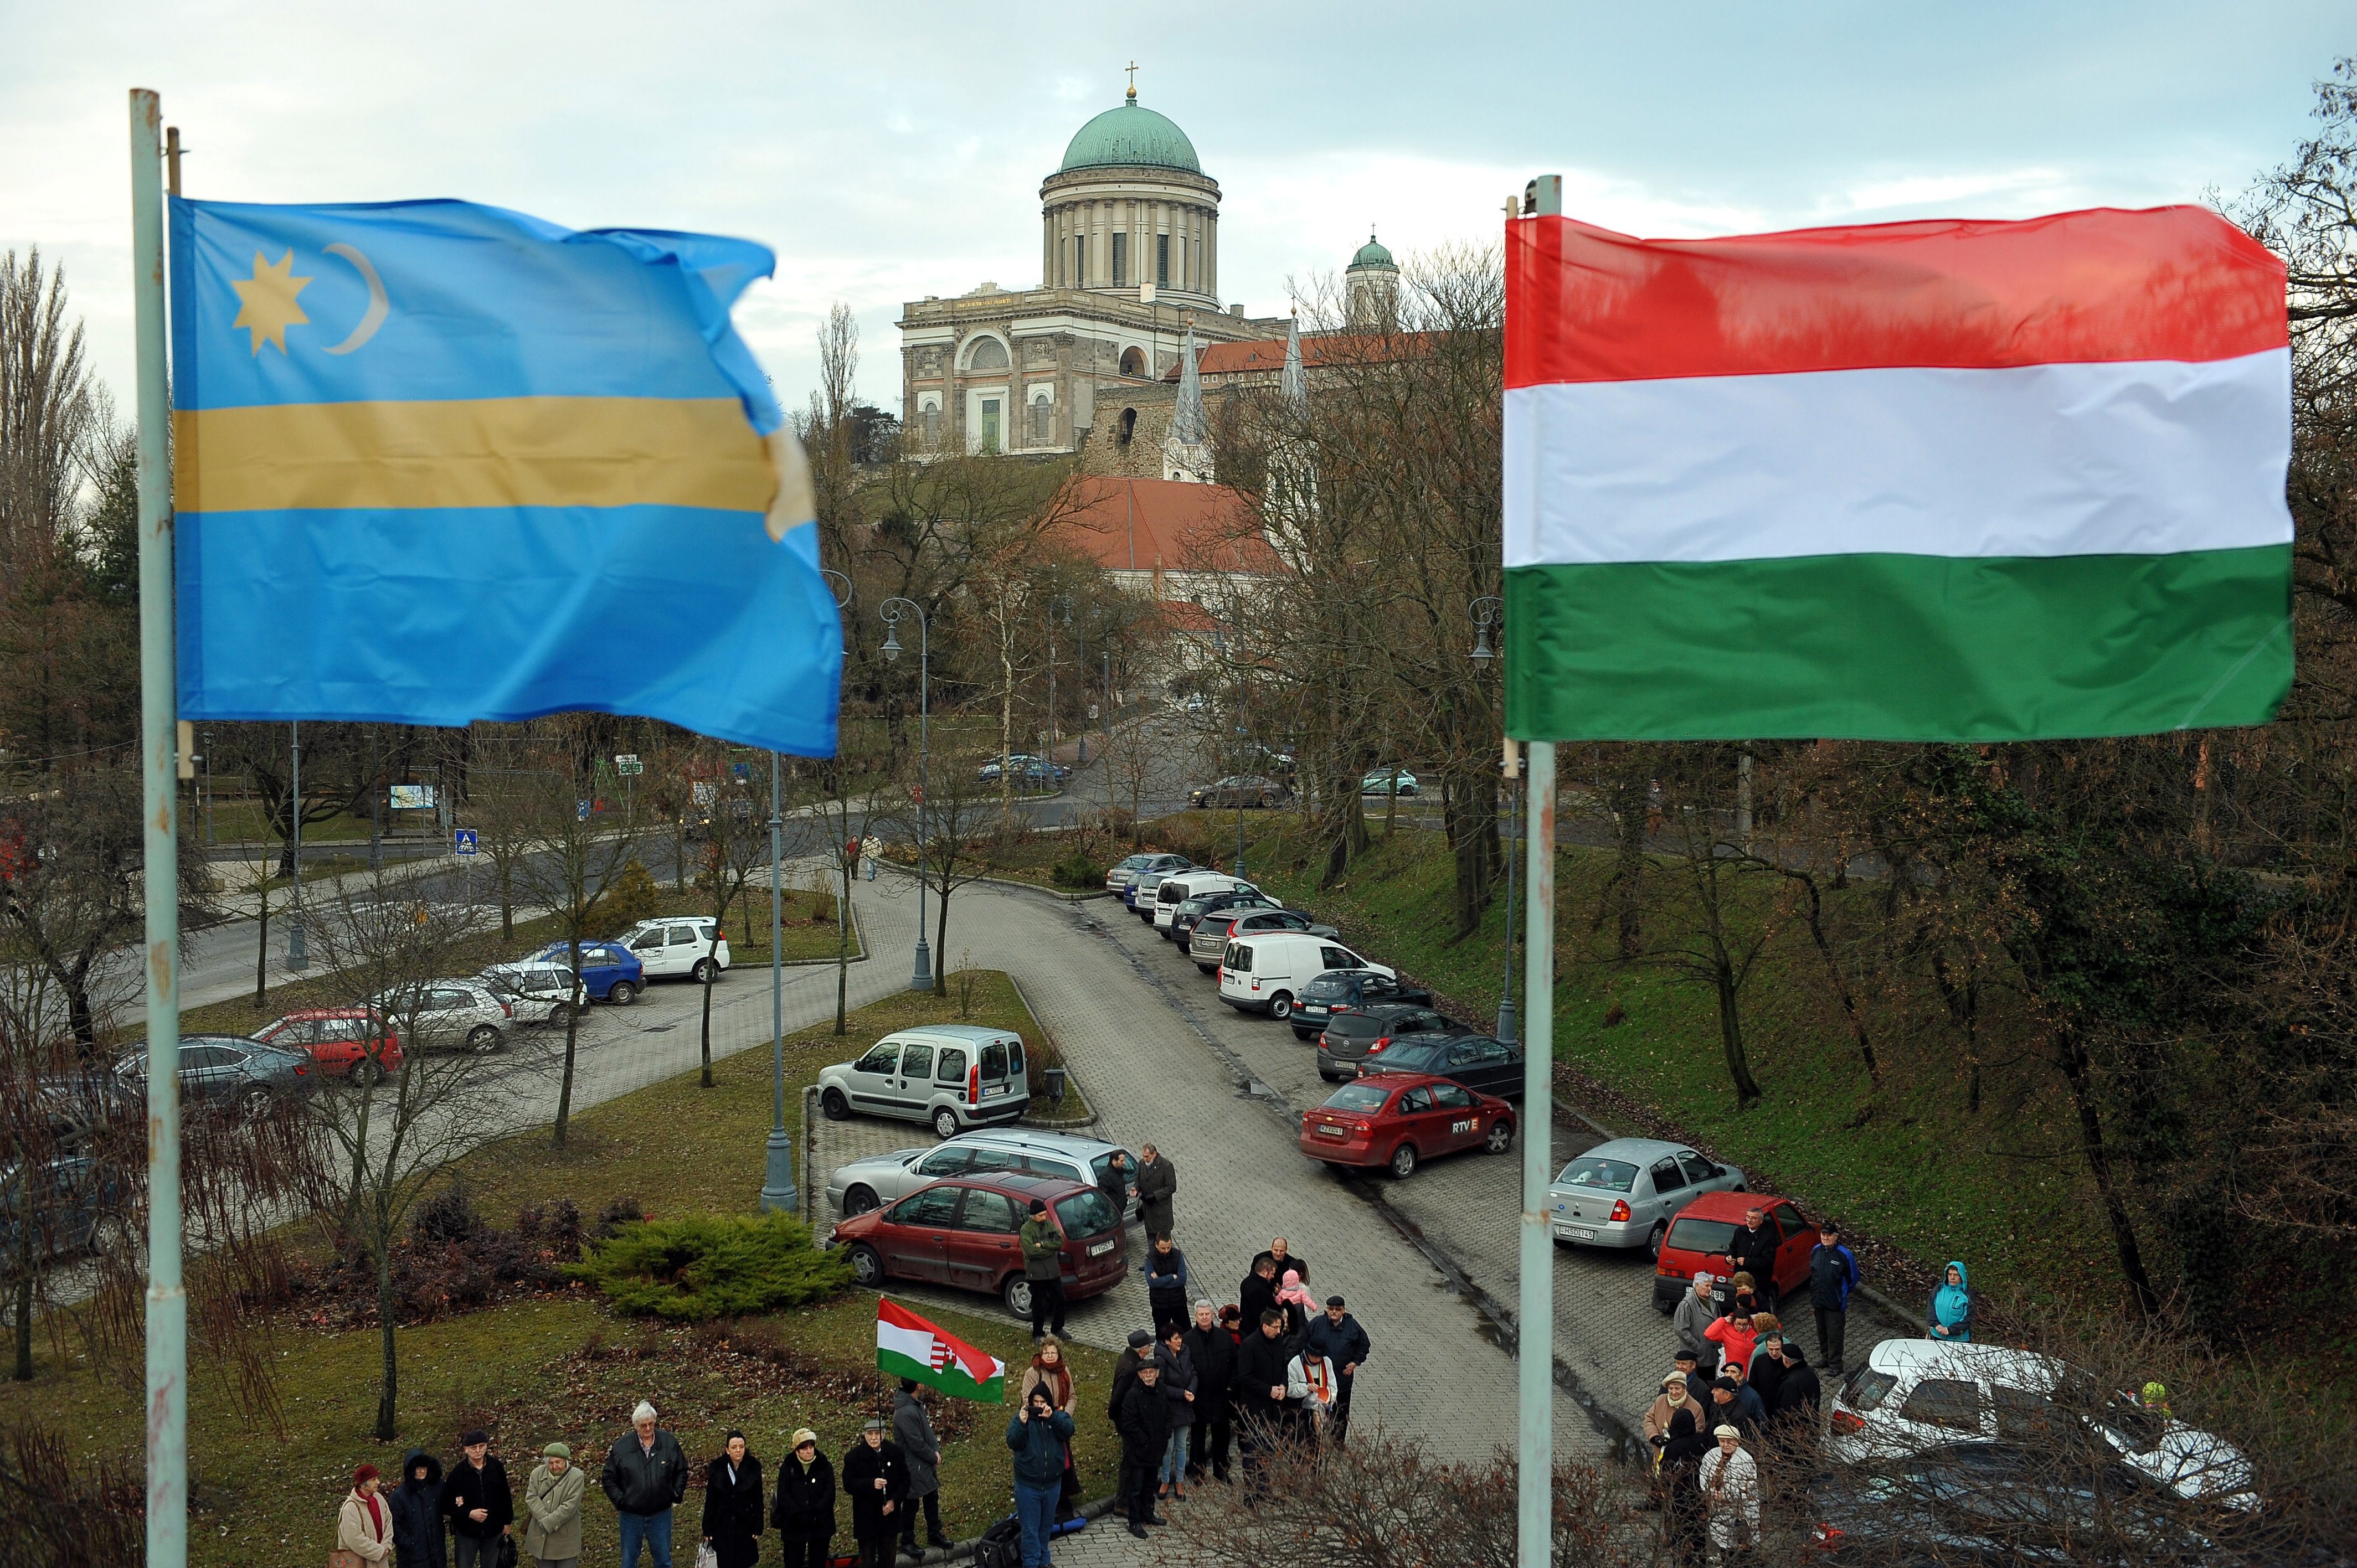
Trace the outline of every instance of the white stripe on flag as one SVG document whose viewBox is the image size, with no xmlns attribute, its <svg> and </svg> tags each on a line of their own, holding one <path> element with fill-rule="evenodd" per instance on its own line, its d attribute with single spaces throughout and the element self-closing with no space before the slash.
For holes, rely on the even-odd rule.
<svg viewBox="0 0 2357 1568">
<path fill-rule="evenodd" d="M 1708 562 L 1882 553 L 1958 558 L 2168 553 L 2288 543 L 2293 531 L 2284 495 L 2289 419 L 2289 356 L 2286 349 L 2216 361 L 2069 363 L 2011 369 L 1892 369 L 1535 385 L 1505 392 L 1504 563 L 1508 567 L 1619 562 Z"/>
<path fill-rule="evenodd" d="M 877 1347 L 879 1351 L 893 1351 L 920 1365 L 941 1365 L 935 1359 L 935 1347 L 942 1343 L 931 1334 L 923 1330 L 902 1327 L 879 1317 L 877 1324 Z"/>
</svg>

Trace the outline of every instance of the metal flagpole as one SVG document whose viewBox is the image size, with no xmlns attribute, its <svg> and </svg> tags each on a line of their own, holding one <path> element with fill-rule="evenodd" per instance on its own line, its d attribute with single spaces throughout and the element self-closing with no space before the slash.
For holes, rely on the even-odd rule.
<svg viewBox="0 0 2357 1568">
<path fill-rule="evenodd" d="M 178 813 L 173 808 L 177 717 L 165 285 L 159 97 L 153 91 L 134 89 L 129 94 L 138 446 L 139 553 L 147 1040 L 148 1282 L 145 1303 L 146 1557 L 147 1568 L 184 1568 L 186 1561 L 187 1308 L 182 1276 L 178 1016 Z"/>
<path fill-rule="evenodd" d="M 1549 741 L 1531 741 L 1526 754 L 1527 838 L 1524 1027 L 1523 1201 L 1520 1235 L 1521 1294 L 1518 1325 L 1520 1431 L 1518 1568 L 1546 1568 L 1551 1557 L 1554 1246 L 1547 1225 L 1547 1191 L 1551 1176 L 1552 1034 L 1555 931 L 1555 745 Z"/>
</svg>

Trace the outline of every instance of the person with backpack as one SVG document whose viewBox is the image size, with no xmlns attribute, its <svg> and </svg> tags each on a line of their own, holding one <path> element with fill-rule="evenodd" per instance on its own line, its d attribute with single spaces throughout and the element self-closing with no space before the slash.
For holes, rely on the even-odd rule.
<svg viewBox="0 0 2357 1568">
<path fill-rule="evenodd" d="M 1020 1527 L 1020 1568 L 1051 1568 L 1050 1544 L 1068 1463 L 1068 1446 L 1075 1432 L 1071 1416 L 1058 1405 L 1047 1383 L 1034 1382 L 1026 1390 L 1021 1407 L 1006 1427 L 1006 1442 L 1013 1455 L 1015 1512 Z"/>
</svg>

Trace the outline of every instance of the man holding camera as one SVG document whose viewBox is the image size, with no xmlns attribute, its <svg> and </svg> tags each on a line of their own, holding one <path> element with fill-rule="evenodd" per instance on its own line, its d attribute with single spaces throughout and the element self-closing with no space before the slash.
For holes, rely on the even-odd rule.
<svg viewBox="0 0 2357 1568">
<path fill-rule="evenodd" d="M 1022 1568 L 1050 1568 L 1049 1547 L 1062 1482 L 1067 1445 L 1075 1429 L 1071 1415 L 1057 1409 L 1047 1384 L 1034 1385 L 1006 1429 L 1006 1440 L 1013 1455 L 1016 1511 L 1020 1530 Z"/>
</svg>

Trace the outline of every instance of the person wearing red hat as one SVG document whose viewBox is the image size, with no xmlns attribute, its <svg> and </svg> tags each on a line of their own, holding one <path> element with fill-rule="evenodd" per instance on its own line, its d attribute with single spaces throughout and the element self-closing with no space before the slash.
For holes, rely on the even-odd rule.
<svg viewBox="0 0 2357 1568">
<path fill-rule="evenodd" d="M 388 1563 L 392 1555 L 390 1510 L 378 1494 L 380 1473 L 375 1465 L 363 1463 L 354 1470 L 352 1489 L 342 1500 L 339 1517 L 337 1547 L 331 1556 L 331 1568 L 359 1568 Z"/>
</svg>

